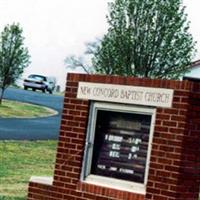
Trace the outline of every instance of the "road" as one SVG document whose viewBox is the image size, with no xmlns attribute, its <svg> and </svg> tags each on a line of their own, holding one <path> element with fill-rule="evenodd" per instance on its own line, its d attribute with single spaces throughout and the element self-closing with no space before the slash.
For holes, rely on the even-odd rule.
<svg viewBox="0 0 200 200">
<path fill-rule="evenodd" d="M 0 140 L 39 140 L 54 139 L 58 139 L 60 125 L 62 109 L 63 105 L 63 96 L 45 94 L 40 92 L 26 91 L 21 89 L 9 88 L 5 91 L 4 98 L 14 100 L 31 103 L 41 105 L 43 105 L 58 111 L 58 114 L 54 116 L 30 119 L 26 118 L 27 119 L 18 119 L 12 118 L 6 119 L 0 118 Z"/>
</svg>

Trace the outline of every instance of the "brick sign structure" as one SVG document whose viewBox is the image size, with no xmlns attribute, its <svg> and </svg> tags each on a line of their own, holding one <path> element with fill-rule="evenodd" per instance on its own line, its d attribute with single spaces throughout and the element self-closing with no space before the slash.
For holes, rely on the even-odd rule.
<svg viewBox="0 0 200 200">
<path fill-rule="evenodd" d="M 29 184 L 28 200 L 198 200 L 200 183 L 200 83 L 193 81 L 182 81 L 155 80 L 114 76 L 87 75 L 81 74 L 68 74 L 62 118 L 56 160 L 54 175 L 52 178 L 48 177 L 32 177 Z"/>
</svg>

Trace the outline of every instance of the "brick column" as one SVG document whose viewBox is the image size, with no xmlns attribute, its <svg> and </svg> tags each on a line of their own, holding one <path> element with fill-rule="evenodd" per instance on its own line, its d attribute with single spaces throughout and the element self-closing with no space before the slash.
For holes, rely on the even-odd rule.
<svg viewBox="0 0 200 200">
<path fill-rule="evenodd" d="M 42 199 L 58 200 L 64 199 L 69 200 L 162 200 L 198 200 L 199 187 L 200 183 L 200 96 L 200 84 L 189 81 L 183 81 L 155 80 L 112 76 L 86 75 L 81 74 L 69 74 L 67 81 L 59 140 L 57 152 L 53 185 L 48 185 L 30 182 L 28 200 L 44 200 Z M 80 100 L 76 98 L 78 83 L 79 81 L 96 83 L 113 84 L 148 87 L 165 88 L 174 89 L 174 95 L 172 108 L 157 108 L 156 120 L 151 155 L 148 181 L 146 191 L 146 195 L 138 194 L 81 182 L 80 178 L 88 119 L 89 106 L 90 102 L 86 100 Z"/>
</svg>

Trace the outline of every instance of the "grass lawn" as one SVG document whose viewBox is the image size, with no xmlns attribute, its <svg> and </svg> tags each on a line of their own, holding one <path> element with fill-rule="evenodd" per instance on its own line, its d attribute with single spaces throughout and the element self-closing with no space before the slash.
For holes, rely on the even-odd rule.
<svg viewBox="0 0 200 200">
<path fill-rule="evenodd" d="M 26 118 L 39 117 L 48 116 L 56 114 L 56 111 L 53 110 L 45 107 L 31 104 L 14 101 L 7 100 L 3 100 L 2 105 L 0 105 L 0 118 L 10 118 L 8 117 L 17 118 Z"/>
<path fill-rule="evenodd" d="M 41 176 L 53 176 L 54 167 L 55 161 L 57 141 L 0 141 L 0 200 L 24 200 L 26 199 L 28 183 L 30 178 L 32 175 Z"/>
</svg>

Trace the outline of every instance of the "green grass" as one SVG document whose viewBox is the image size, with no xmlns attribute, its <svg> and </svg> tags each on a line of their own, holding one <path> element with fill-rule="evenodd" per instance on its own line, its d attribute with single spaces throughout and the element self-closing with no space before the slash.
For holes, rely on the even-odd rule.
<svg viewBox="0 0 200 200">
<path fill-rule="evenodd" d="M 37 176 L 53 176 L 53 172 L 54 168 L 56 151 L 57 141 L 0 141 L 0 200 L 24 200 L 26 199 L 28 184 L 30 177 L 34 175 Z"/>
<path fill-rule="evenodd" d="M 7 100 L 3 100 L 2 105 L 0 105 L 0 118 L 10 118 L 8 117 L 17 118 L 27 118 L 40 117 L 49 116 L 57 113 L 55 111 L 45 107 L 31 104 L 14 101 Z"/>
<path fill-rule="evenodd" d="M 26 197 L 11 197 L 1 196 L 0 194 L 0 200 L 26 200 Z"/>
</svg>

